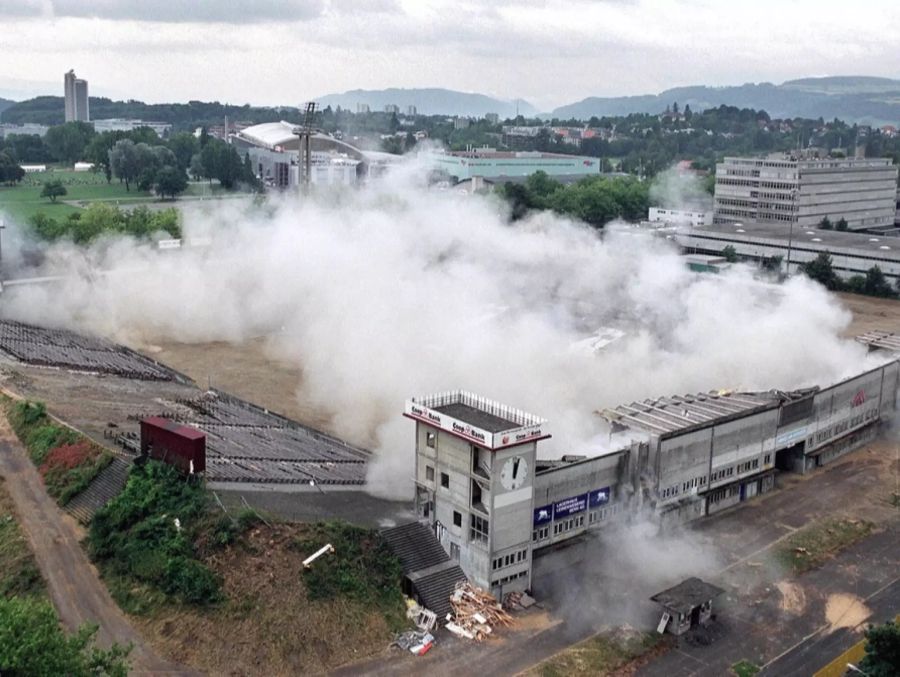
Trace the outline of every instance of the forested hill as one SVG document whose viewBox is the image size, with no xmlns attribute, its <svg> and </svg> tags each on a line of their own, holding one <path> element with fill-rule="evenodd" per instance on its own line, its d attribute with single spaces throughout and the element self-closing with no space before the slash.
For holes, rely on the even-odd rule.
<svg viewBox="0 0 900 677">
<path fill-rule="evenodd" d="M 836 117 L 852 123 L 882 125 L 900 123 L 900 80 L 865 77 L 835 77 L 831 78 L 809 78 L 786 82 L 780 85 L 765 83 L 726 87 L 691 86 L 669 89 L 657 95 L 622 97 L 592 97 L 555 109 L 551 115 L 561 119 L 626 115 L 633 113 L 657 114 L 676 102 L 682 107 L 689 105 L 695 112 L 723 105 L 766 110 L 773 118 L 822 118 L 829 120 Z"/>
<path fill-rule="evenodd" d="M 105 98 L 90 97 L 90 111 L 92 119 L 124 118 L 170 123 L 178 130 L 186 130 L 201 126 L 222 124 L 226 115 L 232 121 L 250 121 L 257 123 L 285 120 L 299 122 L 299 111 L 293 107 L 255 107 L 248 105 L 238 106 L 213 102 L 190 101 L 186 103 L 148 104 L 138 101 L 115 101 Z M 64 120 L 64 98 L 57 96 L 41 96 L 25 101 L 15 103 L 0 113 L 0 121 L 10 123 L 32 122 L 48 125 L 62 124 Z"/>
<path fill-rule="evenodd" d="M 0 98 L 0 113 L 13 105 L 17 102 L 8 99 Z"/>
</svg>

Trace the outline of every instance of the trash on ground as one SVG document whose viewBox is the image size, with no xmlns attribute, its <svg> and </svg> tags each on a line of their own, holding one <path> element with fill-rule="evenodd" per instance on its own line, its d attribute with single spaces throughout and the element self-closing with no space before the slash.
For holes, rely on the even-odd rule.
<svg viewBox="0 0 900 677">
<path fill-rule="evenodd" d="M 493 628 L 500 625 L 507 626 L 512 624 L 512 617 L 504 610 L 502 605 L 491 594 L 466 582 L 458 583 L 450 599 L 452 610 L 447 619 L 449 621 L 445 626 L 449 631 L 458 636 L 481 641 L 493 632 Z"/>
</svg>

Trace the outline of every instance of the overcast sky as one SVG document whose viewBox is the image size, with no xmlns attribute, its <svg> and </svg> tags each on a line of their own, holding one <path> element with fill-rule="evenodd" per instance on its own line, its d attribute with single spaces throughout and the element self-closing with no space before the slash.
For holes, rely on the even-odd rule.
<svg viewBox="0 0 900 677">
<path fill-rule="evenodd" d="M 239 103 L 296 105 L 317 96 L 357 88 L 436 86 L 484 93 L 508 99 L 522 97 L 544 110 L 589 96 L 656 93 L 668 87 L 693 84 L 728 85 L 822 75 L 859 75 L 900 76 L 900 1 L 868 0 L 852 3 L 827 0 L 518 0 L 69 0 L 0 0 L 0 96 L 62 95 L 62 75 L 70 67 L 90 82 L 91 94 L 156 102 L 196 99 Z"/>
</svg>

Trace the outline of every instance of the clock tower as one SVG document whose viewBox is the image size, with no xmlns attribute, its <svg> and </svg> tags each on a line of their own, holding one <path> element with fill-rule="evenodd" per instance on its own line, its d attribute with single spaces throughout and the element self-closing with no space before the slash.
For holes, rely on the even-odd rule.
<svg viewBox="0 0 900 677">
<path fill-rule="evenodd" d="M 428 521 L 446 550 L 475 584 L 499 596 L 507 592 L 531 589 L 531 551 L 537 442 L 549 437 L 545 420 L 462 390 L 408 400 L 405 415 L 416 421 L 416 508 L 420 519 Z"/>
</svg>

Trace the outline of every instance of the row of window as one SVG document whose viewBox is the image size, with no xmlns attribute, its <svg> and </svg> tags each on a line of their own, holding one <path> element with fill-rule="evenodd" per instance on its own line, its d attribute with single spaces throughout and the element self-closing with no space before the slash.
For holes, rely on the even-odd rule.
<svg viewBox="0 0 900 677">
<path fill-rule="evenodd" d="M 425 465 L 425 475 L 427 481 L 434 482 L 435 476 L 435 470 L 433 466 Z M 449 488 L 449 474 L 441 471 L 440 476 L 440 483 L 441 487 L 445 488 Z"/>
<path fill-rule="evenodd" d="M 556 535 L 584 526 L 584 514 L 578 516 L 555 522 L 553 526 L 553 534 Z"/>
<path fill-rule="evenodd" d="M 619 513 L 621 508 L 619 504 L 614 504 L 601 509 L 592 511 L 588 513 L 588 524 L 592 525 Z M 558 535 L 570 530 L 584 526 L 584 514 L 580 516 L 559 522 L 553 525 L 553 534 Z M 533 529 L 532 536 L 533 543 L 549 538 L 550 534 L 550 525 Z"/>
<path fill-rule="evenodd" d="M 716 184 L 721 185 L 733 186 L 766 188 L 770 189 L 791 191 L 797 188 L 797 184 L 789 182 L 741 179 L 723 178 L 716 178 Z"/>
<path fill-rule="evenodd" d="M 494 583 L 499 585 L 503 585 L 517 579 L 527 577 L 529 571 L 525 570 L 517 573 L 506 576 L 494 581 Z"/>
<path fill-rule="evenodd" d="M 739 474 L 755 469 L 759 468 L 759 459 L 754 459 L 741 463 L 737 465 L 737 471 Z"/>
<path fill-rule="evenodd" d="M 727 498 L 733 497 L 739 493 L 740 489 L 739 485 L 736 484 L 711 492 L 708 497 L 710 503 L 716 503 Z"/>
<path fill-rule="evenodd" d="M 496 558 L 492 562 L 492 570 L 496 570 L 527 560 L 527 549 L 525 549 Z"/>
</svg>

